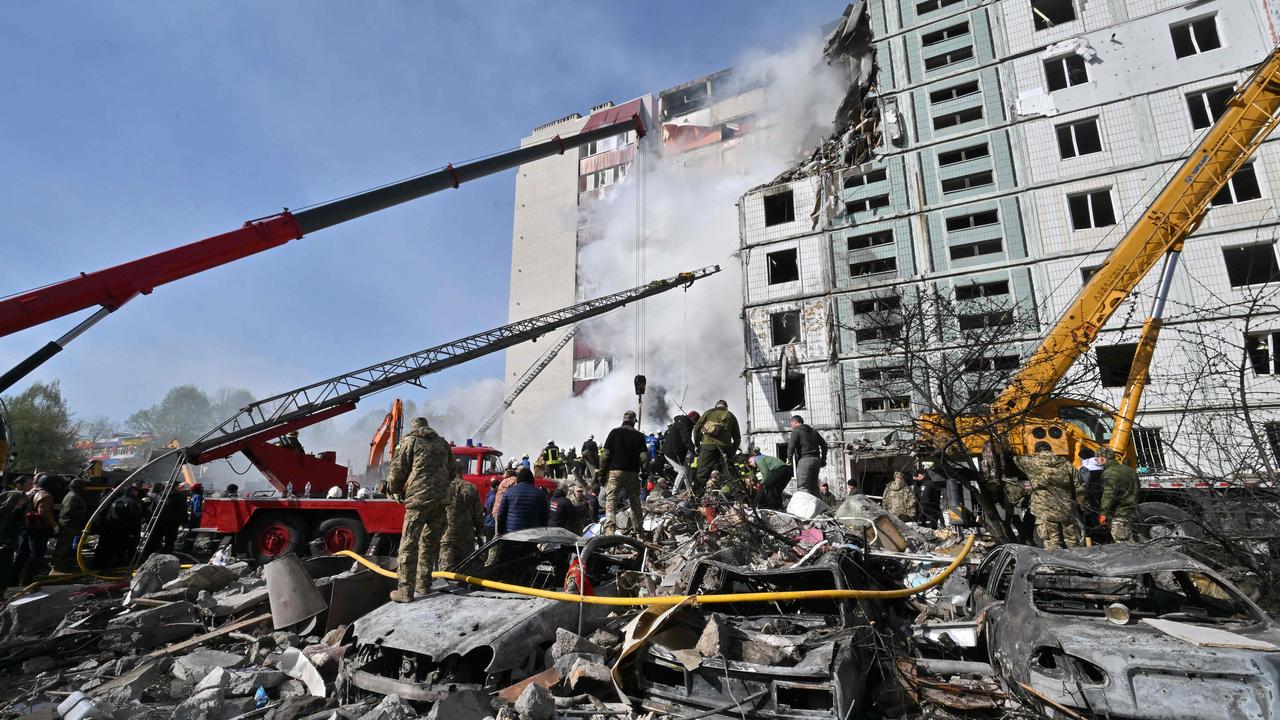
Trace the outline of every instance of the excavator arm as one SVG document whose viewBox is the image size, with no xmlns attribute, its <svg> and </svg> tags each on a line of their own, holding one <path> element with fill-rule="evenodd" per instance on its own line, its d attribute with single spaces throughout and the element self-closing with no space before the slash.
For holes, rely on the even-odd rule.
<svg viewBox="0 0 1280 720">
<path fill-rule="evenodd" d="M 381 466 L 384 456 L 389 449 L 393 452 L 399 441 L 403 426 L 403 405 L 401 399 L 394 399 L 391 408 L 374 434 L 370 446 L 370 451 L 366 470 L 366 474 L 374 472 Z"/>
</svg>

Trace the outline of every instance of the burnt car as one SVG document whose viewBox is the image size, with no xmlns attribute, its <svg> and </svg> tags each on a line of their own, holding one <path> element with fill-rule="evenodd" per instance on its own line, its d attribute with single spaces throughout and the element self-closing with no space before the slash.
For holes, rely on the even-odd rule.
<svg viewBox="0 0 1280 720">
<path fill-rule="evenodd" d="M 881 610 L 880 604 L 827 599 L 764 603 L 720 604 L 676 610 L 628 668 L 628 685 L 645 698 L 644 707 L 681 715 L 697 708 L 697 717 L 730 718 L 859 718 L 867 713 L 870 687 L 877 675 L 874 658 L 877 639 L 871 621 Z M 817 564 L 800 568 L 755 570 L 708 559 L 700 561 L 693 570 L 687 592 L 694 595 L 878 587 L 882 583 L 836 553 Z"/>
<path fill-rule="evenodd" d="M 473 585 L 437 579 L 431 593 L 408 603 L 388 603 L 353 623 L 354 656 L 344 669 L 346 683 L 366 692 L 397 695 L 411 701 L 432 702 L 459 690 L 502 687 L 545 669 L 545 656 L 559 628 L 591 632 L 608 613 L 608 606 L 578 604 L 484 589 Z M 587 578 L 597 594 L 609 594 L 617 573 L 631 568 L 639 553 L 608 552 L 637 542 L 619 535 L 589 543 L 566 529 L 551 527 L 522 530 L 493 539 L 459 564 L 456 573 L 537 589 L 562 590 L 579 551 L 595 550 L 586 563 Z"/>
<path fill-rule="evenodd" d="M 1164 547 L 1113 545 L 1051 552 L 1027 546 L 1004 545 L 991 552 L 971 575 L 969 605 L 978 628 L 977 638 L 1007 692 L 1038 704 L 1041 697 L 1089 716 L 1135 718 L 1280 718 L 1280 626 L 1230 583 L 1202 563 Z"/>
</svg>

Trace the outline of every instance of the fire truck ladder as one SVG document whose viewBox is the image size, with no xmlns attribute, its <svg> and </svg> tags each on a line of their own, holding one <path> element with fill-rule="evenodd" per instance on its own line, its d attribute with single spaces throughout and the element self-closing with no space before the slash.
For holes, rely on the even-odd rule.
<svg viewBox="0 0 1280 720">
<path fill-rule="evenodd" d="M 519 379 L 510 389 L 502 401 L 478 426 L 470 436 L 478 440 L 486 431 L 490 429 L 518 397 L 555 358 L 576 334 L 578 326 L 574 325 L 553 345 L 546 350 L 523 374 Z"/>
</svg>

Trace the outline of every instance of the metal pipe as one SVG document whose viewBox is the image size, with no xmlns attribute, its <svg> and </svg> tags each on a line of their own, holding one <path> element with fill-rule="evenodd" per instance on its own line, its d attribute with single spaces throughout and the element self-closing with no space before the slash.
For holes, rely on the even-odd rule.
<svg viewBox="0 0 1280 720">
<path fill-rule="evenodd" d="M 941 675 L 961 674 L 968 675 L 994 675 L 995 671 L 992 665 L 981 662 L 926 658 L 911 658 L 915 665 L 932 674 Z"/>
</svg>

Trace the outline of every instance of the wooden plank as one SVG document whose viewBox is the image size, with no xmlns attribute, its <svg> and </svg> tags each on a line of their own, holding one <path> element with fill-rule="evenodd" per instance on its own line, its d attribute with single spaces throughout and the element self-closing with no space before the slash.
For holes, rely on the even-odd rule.
<svg viewBox="0 0 1280 720">
<path fill-rule="evenodd" d="M 271 619 L 271 614 L 267 612 L 253 617 L 227 624 L 209 632 L 149 653 L 146 657 L 159 657 L 198 646 L 208 641 L 263 622 Z"/>
</svg>

